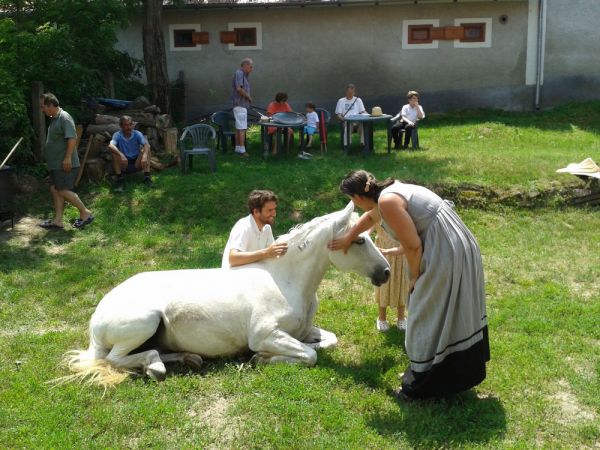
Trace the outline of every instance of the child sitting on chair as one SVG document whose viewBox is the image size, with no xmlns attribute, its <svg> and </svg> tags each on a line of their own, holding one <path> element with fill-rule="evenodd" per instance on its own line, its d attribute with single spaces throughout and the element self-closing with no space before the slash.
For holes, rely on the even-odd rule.
<svg viewBox="0 0 600 450">
<path fill-rule="evenodd" d="M 419 93 L 415 91 L 409 91 L 407 94 L 408 104 L 404 105 L 399 113 L 394 117 L 390 119 L 393 123 L 400 119 L 392 128 L 392 134 L 395 149 L 400 149 L 401 137 L 402 132 L 404 131 L 404 141 L 403 148 L 407 149 L 414 131 L 416 134 L 417 122 L 426 117 L 423 109 L 419 102 Z M 418 148 L 418 142 L 413 137 L 413 148 Z"/>
<path fill-rule="evenodd" d="M 305 104 L 306 118 L 306 124 L 304 127 L 304 132 L 308 137 L 306 148 L 311 148 L 314 134 L 318 131 L 319 119 L 318 115 L 315 111 L 316 107 L 314 103 L 309 102 Z M 312 155 L 307 152 L 301 151 L 298 157 L 302 159 L 309 159 Z"/>
</svg>

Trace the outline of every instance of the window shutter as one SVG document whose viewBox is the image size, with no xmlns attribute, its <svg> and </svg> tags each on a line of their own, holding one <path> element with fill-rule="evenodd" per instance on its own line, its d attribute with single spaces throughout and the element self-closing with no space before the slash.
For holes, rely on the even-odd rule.
<svg viewBox="0 0 600 450">
<path fill-rule="evenodd" d="M 209 42 L 209 33 L 207 32 L 193 32 L 192 35 L 192 43 L 195 45 L 208 44 Z"/>
<path fill-rule="evenodd" d="M 447 40 L 464 39 L 465 33 L 464 27 L 460 26 L 446 26 L 448 27 L 444 27 L 444 35 L 443 39 Z"/>
<path fill-rule="evenodd" d="M 444 39 L 444 34 L 445 28 L 443 27 L 432 27 L 431 32 L 431 39 L 434 40 L 440 40 Z"/>
<path fill-rule="evenodd" d="M 463 39 L 465 34 L 464 31 L 464 27 L 460 26 L 448 26 L 444 27 L 433 27 L 431 33 L 431 40 L 448 40 Z"/>
<path fill-rule="evenodd" d="M 236 32 L 234 31 L 221 31 L 220 34 L 220 39 L 221 43 L 226 44 L 235 44 L 236 42 Z"/>
</svg>

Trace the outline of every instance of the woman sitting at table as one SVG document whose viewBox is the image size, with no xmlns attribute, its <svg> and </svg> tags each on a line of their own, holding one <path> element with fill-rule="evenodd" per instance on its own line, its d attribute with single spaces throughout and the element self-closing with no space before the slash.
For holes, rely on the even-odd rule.
<svg viewBox="0 0 600 450">
<path fill-rule="evenodd" d="M 292 112 L 291 106 L 287 103 L 288 97 L 287 93 L 280 92 L 275 95 L 275 101 L 269 103 L 267 110 L 267 115 L 271 116 L 276 113 L 285 112 Z M 289 150 L 290 143 L 293 139 L 293 131 L 292 127 L 287 129 L 288 137 L 287 142 L 286 151 Z M 268 127 L 268 133 L 270 137 L 278 130 L 274 127 Z M 275 155 L 277 154 L 278 141 L 279 140 L 275 139 L 275 143 L 273 147 L 272 154 Z"/>
</svg>

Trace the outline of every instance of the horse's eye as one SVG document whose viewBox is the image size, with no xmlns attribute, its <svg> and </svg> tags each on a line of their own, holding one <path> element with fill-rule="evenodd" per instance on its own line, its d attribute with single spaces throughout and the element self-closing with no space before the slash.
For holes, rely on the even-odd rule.
<svg viewBox="0 0 600 450">
<path fill-rule="evenodd" d="M 365 239 L 364 237 L 360 237 L 353 241 L 354 244 L 363 245 L 365 243 Z"/>
</svg>

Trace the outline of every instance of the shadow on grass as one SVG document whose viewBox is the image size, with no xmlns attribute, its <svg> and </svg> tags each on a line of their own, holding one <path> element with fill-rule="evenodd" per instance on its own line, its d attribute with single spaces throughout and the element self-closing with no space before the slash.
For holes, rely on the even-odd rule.
<svg viewBox="0 0 600 450">
<path fill-rule="evenodd" d="M 484 444 L 502 437 L 506 431 L 506 415 L 500 400 L 492 396 L 478 395 L 475 389 L 439 399 L 404 402 L 396 399 L 392 388 L 385 382 L 383 374 L 395 368 L 399 360 L 392 355 L 382 356 L 366 350 L 360 357 L 361 362 L 357 364 L 345 365 L 333 358 L 331 353 L 326 351 L 319 353 L 319 365 L 333 369 L 343 378 L 353 379 L 355 383 L 365 385 L 387 393 L 399 407 L 393 409 L 385 408 L 369 412 L 365 420 L 366 424 L 377 431 L 381 436 L 388 437 L 395 443 L 399 434 L 405 435 L 412 447 L 438 448 L 450 446 L 462 446 L 466 444 Z M 404 352 L 404 332 L 389 331 L 386 335 L 385 347 L 392 347 Z M 395 384 L 400 385 L 399 379 Z"/>
<path fill-rule="evenodd" d="M 404 434 L 412 447 L 439 448 L 457 446 L 462 446 L 468 444 L 485 444 L 493 440 L 500 439 L 506 432 L 506 417 L 504 409 L 500 400 L 494 397 L 480 397 L 472 390 L 461 394 L 441 399 L 407 403 L 399 406 L 400 411 L 375 411 L 366 418 L 366 423 L 380 434 L 391 438 L 399 433 Z"/>
</svg>

